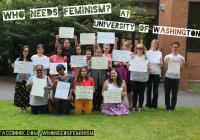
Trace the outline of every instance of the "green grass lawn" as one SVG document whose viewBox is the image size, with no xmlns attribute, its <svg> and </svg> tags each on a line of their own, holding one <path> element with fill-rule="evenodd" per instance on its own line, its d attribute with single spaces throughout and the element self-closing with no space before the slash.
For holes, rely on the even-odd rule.
<svg viewBox="0 0 200 140">
<path fill-rule="evenodd" d="M 157 110 L 144 110 L 144 112 L 138 113 L 132 113 L 127 116 L 106 116 L 99 113 L 95 113 L 89 116 L 84 115 L 80 116 L 76 116 L 73 114 L 60 116 L 47 114 L 48 115 L 33 115 L 28 112 L 19 112 L 18 108 L 14 107 L 12 101 L 0 101 L 0 130 L 7 129 L 30 130 L 37 130 L 52 129 L 56 130 L 77 129 L 87 129 L 95 131 L 95 136 L 87 137 L 89 136 L 79 137 L 65 137 L 61 136 L 57 137 L 51 137 L 47 136 L 39 137 L 35 136 L 31 137 L 0 137 L 1 140 L 4 139 L 34 139 L 34 140 L 39 139 L 65 139 L 70 140 L 72 139 L 77 140 L 81 139 L 86 140 L 93 140 L 97 139 L 102 140 L 163 140 L 200 140 L 200 108 L 192 108 L 178 107 L 175 112 L 166 112 L 162 107 Z"/>
<path fill-rule="evenodd" d="M 200 83 L 194 82 L 189 82 L 189 91 L 193 93 L 199 93 L 200 95 Z"/>
</svg>

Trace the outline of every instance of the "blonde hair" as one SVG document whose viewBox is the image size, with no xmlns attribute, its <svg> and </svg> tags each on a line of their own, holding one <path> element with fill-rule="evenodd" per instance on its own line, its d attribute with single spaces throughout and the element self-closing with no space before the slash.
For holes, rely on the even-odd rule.
<svg viewBox="0 0 200 140">
<path fill-rule="evenodd" d="M 138 43 L 136 44 L 135 45 L 134 50 L 134 54 L 137 54 L 137 47 L 138 45 L 142 45 L 143 48 L 142 53 L 142 54 L 146 55 L 146 48 L 144 44 L 142 43 Z"/>
<path fill-rule="evenodd" d="M 150 48 L 152 51 L 152 46 L 153 42 L 156 42 L 154 43 L 158 45 L 157 46 L 156 50 L 160 50 L 159 45 L 159 41 L 157 39 L 153 39 L 151 42 L 151 47 Z"/>
</svg>

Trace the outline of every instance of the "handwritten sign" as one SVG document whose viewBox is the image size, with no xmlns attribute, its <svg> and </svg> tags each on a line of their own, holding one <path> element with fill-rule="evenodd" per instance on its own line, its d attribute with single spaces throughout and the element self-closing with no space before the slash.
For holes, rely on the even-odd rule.
<svg viewBox="0 0 200 140">
<path fill-rule="evenodd" d="M 42 97 L 44 97 L 44 92 L 45 92 L 44 88 L 47 84 L 47 82 L 45 78 L 42 79 L 35 77 L 33 79 L 33 83 L 30 95 Z"/>
<path fill-rule="evenodd" d="M 91 61 L 91 65 L 92 69 L 108 69 L 108 59 L 104 57 L 92 57 Z"/>
<path fill-rule="evenodd" d="M 43 65 L 45 69 L 49 69 L 49 58 L 47 57 L 33 57 L 30 59 L 32 59 L 34 66 L 39 64 Z"/>
<path fill-rule="evenodd" d="M 173 74 L 180 74 L 180 69 L 181 65 L 180 62 L 169 61 L 168 63 L 168 67 L 167 72 Z"/>
<path fill-rule="evenodd" d="M 155 52 L 151 51 L 147 51 L 147 59 L 148 59 L 150 63 L 160 63 L 160 60 L 162 56 L 161 52 L 157 51 Z"/>
<path fill-rule="evenodd" d="M 84 55 L 73 55 L 70 57 L 71 61 L 71 67 L 81 67 L 86 66 L 86 56 Z"/>
<path fill-rule="evenodd" d="M 95 44 L 95 33 L 80 33 L 80 44 L 83 45 L 91 45 Z"/>
<path fill-rule="evenodd" d="M 93 99 L 93 94 L 94 90 L 93 92 L 93 86 L 76 86 L 76 90 L 75 95 L 76 95 L 76 99 Z"/>
<path fill-rule="evenodd" d="M 122 99 L 121 101 L 121 93 L 119 91 L 115 90 L 106 90 L 108 91 L 104 91 L 103 95 L 104 103 L 121 103 Z"/>
<path fill-rule="evenodd" d="M 59 27 L 59 38 L 74 38 L 74 28 L 70 27 Z"/>
<path fill-rule="evenodd" d="M 130 62 L 129 71 L 142 72 L 147 72 L 148 68 L 147 66 L 148 64 L 148 60 L 143 60 L 139 61 L 139 60 L 132 59 Z"/>
<path fill-rule="evenodd" d="M 123 62 L 129 62 L 131 59 L 131 52 L 130 51 L 120 50 L 113 50 L 112 57 L 112 61 Z"/>
<path fill-rule="evenodd" d="M 114 44 L 115 42 L 115 33 L 113 32 L 98 32 L 97 35 L 97 43 L 100 44 Z"/>
<path fill-rule="evenodd" d="M 55 98 L 66 99 L 64 100 L 68 99 L 69 92 L 70 88 L 70 83 L 69 83 L 58 81 L 56 88 L 55 97 Z"/>
<path fill-rule="evenodd" d="M 67 63 L 50 63 L 50 74 L 54 74 L 55 75 L 59 73 L 56 71 L 56 66 L 59 64 L 63 64 L 67 70 Z"/>
<path fill-rule="evenodd" d="M 15 61 L 14 73 L 20 73 L 33 74 L 33 63 L 32 62 L 20 61 Z"/>
</svg>

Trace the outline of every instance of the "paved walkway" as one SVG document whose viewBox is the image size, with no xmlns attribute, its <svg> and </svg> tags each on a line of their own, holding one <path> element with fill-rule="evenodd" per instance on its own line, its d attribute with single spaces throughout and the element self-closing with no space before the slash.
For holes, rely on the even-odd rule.
<svg viewBox="0 0 200 140">
<path fill-rule="evenodd" d="M 178 98 L 177 106 L 185 106 L 196 107 L 200 107 L 200 94 L 194 94 L 183 91 L 179 91 Z M 15 82 L 13 80 L 5 81 L 4 81 L 0 79 L 0 100 L 13 100 L 14 96 L 14 92 Z M 159 106 L 164 106 L 164 96 L 163 83 L 161 83 L 159 89 Z"/>
</svg>

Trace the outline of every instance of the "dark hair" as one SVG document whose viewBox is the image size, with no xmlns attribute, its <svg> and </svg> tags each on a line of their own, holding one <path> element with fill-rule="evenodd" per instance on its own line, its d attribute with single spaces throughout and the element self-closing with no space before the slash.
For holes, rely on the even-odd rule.
<svg viewBox="0 0 200 140">
<path fill-rule="evenodd" d="M 178 47 L 180 47 L 180 43 L 177 41 L 175 41 L 171 43 L 172 48 L 174 44 L 178 45 Z"/>
<path fill-rule="evenodd" d="M 117 74 L 117 78 L 116 79 L 118 88 L 119 87 L 121 87 L 123 82 L 117 70 L 115 69 L 111 69 L 110 72 L 113 70 L 115 70 Z M 111 77 L 111 75 L 108 79 L 109 84 L 110 83 L 113 83 L 113 81 Z"/>
<path fill-rule="evenodd" d="M 44 45 L 42 44 L 38 44 L 36 48 L 37 51 L 39 48 L 43 48 L 44 50 Z"/>
<path fill-rule="evenodd" d="M 59 44 L 55 49 L 55 53 L 57 54 L 57 49 L 60 48 L 62 49 L 62 51 L 61 55 L 64 56 L 64 50 L 65 52 L 63 45 Z"/>
<path fill-rule="evenodd" d="M 87 49 L 86 52 L 93 52 L 91 50 Z"/>
<path fill-rule="evenodd" d="M 31 61 L 30 53 L 29 46 L 28 45 L 24 45 L 21 49 L 19 60 L 19 61 L 23 61 L 24 59 L 23 52 L 26 47 L 29 51 L 26 59 L 27 61 Z"/>
<path fill-rule="evenodd" d="M 86 79 L 90 78 L 89 77 L 88 75 L 88 71 L 87 67 L 82 67 L 79 72 L 77 78 L 77 83 L 81 84 L 79 83 L 83 81 L 83 78 L 81 74 L 82 69 L 86 69 L 87 73 Z"/>
<path fill-rule="evenodd" d="M 76 50 L 78 47 L 81 49 L 81 56 L 82 54 L 82 50 L 81 46 L 77 46 L 75 49 L 75 55 L 77 55 Z"/>
</svg>

